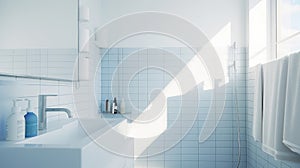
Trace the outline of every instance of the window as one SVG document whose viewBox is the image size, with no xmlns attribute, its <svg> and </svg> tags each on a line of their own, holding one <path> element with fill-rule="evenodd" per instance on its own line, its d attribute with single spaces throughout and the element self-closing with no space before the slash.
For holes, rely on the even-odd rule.
<svg viewBox="0 0 300 168">
<path fill-rule="evenodd" d="M 300 0 L 277 0 L 277 54 L 278 58 L 282 57 L 295 52 L 300 51 Z"/>
</svg>

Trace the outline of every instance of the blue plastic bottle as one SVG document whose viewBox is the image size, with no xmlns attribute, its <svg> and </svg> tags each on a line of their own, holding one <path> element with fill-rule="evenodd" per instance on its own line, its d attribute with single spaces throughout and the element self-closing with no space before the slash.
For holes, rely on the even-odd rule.
<svg viewBox="0 0 300 168">
<path fill-rule="evenodd" d="M 31 107 L 31 105 L 30 100 L 27 100 L 28 102 L 27 114 L 23 117 L 25 117 L 25 137 L 32 137 L 37 136 L 37 128 L 38 130 L 37 123 L 37 117 L 35 113 L 33 111 Z"/>
</svg>

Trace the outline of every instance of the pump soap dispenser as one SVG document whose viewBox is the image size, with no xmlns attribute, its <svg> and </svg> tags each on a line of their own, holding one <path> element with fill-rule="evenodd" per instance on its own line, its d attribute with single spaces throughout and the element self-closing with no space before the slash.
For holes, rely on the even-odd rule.
<svg viewBox="0 0 300 168">
<path fill-rule="evenodd" d="M 17 99 L 15 100 L 13 100 L 12 114 L 7 118 L 6 131 L 6 140 L 21 140 L 25 139 L 25 120 L 20 106 L 17 106 L 17 102 L 23 100 Z"/>
<path fill-rule="evenodd" d="M 32 137 L 37 136 L 37 129 L 38 131 L 37 122 L 37 117 L 35 113 L 34 113 L 32 108 L 31 105 L 31 101 L 28 99 L 25 100 L 28 101 L 27 114 L 23 117 L 25 117 L 25 137 Z"/>
</svg>

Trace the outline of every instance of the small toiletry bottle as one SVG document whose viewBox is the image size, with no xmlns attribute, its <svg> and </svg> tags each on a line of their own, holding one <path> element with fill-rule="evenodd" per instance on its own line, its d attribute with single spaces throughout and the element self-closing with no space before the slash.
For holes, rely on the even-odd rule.
<svg viewBox="0 0 300 168">
<path fill-rule="evenodd" d="M 124 114 L 125 112 L 125 101 L 123 97 L 120 104 L 120 110 L 119 110 L 121 114 Z"/>
<path fill-rule="evenodd" d="M 31 101 L 28 99 L 26 99 L 28 102 L 27 114 L 23 117 L 25 117 L 25 137 L 32 137 L 37 136 L 37 129 L 38 131 L 37 122 L 37 117 L 33 111 L 32 107 L 31 106 Z"/>
<path fill-rule="evenodd" d="M 113 108 L 114 106 L 113 110 L 113 114 L 117 114 L 118 110 L 118 107 L 116 97 L 114 97 L 113 104 L 114 104 Z"/>
<path fill-rule="evenodd" d="M 105 112 L 109 112 L 110 110 L 110 103 L 108 99 L 106 99 L 105 104 Z"/>
<path fill-rule="evenodd" d="M 22 113 L 21 107 L 17 106 L 17 101 L 22 101 L 17 99 L 13 101 L 12 114 L 8 117 L 6 127 L 6 140 L 21 140 L 25 139 L 25 121 L 24 116 Z"/>
<path fill-rule="evenodd" d="M 111 113 L 114 114 L 115 105 L 115 101 L 113 100 L 111 107 Z"/>
</svg>

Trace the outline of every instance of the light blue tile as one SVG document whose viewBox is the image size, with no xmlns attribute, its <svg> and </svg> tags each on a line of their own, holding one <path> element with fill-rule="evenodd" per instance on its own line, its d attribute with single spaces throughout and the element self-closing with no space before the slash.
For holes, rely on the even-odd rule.
<svg viewBox="0 0 300 168">
<path fill-rule="evenodd" d="M 200 161 L 199 163 L 199 167 L 202 168 L 219 168 L 217 167 L 216 166 L 216 162 L 212 161 Z"/>
<path fill-rule="evenodd" d="M 233 146 L 233 142 L 231 141 L 216 141 L 216 145 L 217 149 L 219 147 L 226 147 L 224 148 L 228 147 L 232 147 Z"/>
<path fill-rule="evenodd" d="M 215 155 L 216 154 L 216 150 L 213 148 L 200 148 L 199 151 L 199 155 Z"/>
<path fill-rule="evenodd" d="M 165 168 L 182 168 L 180 159 L 176 161 L 165 161 Z"/>
<path fill-rule="evenodd" d="M 165 159 L 164 155 L 156 155 L 154 156 L 148 157 L 148 160 L 151 161 L 163 161 Z"/>
<path fill-rule="evenodd" d="M 185 148 L 186 147 L 187 148 L 191 148 L 195 147 L 198 148 L 198 141 L 183 141 L 182 143 L 182 147 Z"/>
<path fill-rule="evenodd" d="M 219 162 L 216 162 L 216 167 L 219 168 L 230 168 L 234 167 L 232 163 L 233 162 L 227 161 L 228 162 L 223 161 L 225 162 L 221 161 L 217 161 Z"/>
<path fill-rule="evenodd" d="M 193 155 L 198 155 L 199 151 L 199 149 L 197 148 L 182 148 L 182 151 L 181 151 L 183 155 L 187 155 L 185 154 L 190 155 L 192 154 Z"/>
<path fill-rule="evenodd" d="M 165 160 L 168 161 L 177 161 L 181 160 L 181 155 L 174 155 L 168 154 L 165 156 Z"/>
<path fill-rule="evenodd" d="M 148 168 L 157 168 L 164 167 L 164 161 L 148 161 Z"/>
<path fill-rule="evenodd" d="M 198 154 L 182 154 L 181 159 L 184 161 L 198 161 Z"/>
<path fill-rule="evenodd" d="M 232 155 L 226 155 L 228 154 L 222 155 L 218 155 L 217 153 L 216 157 L 216 161 L 226 162 L 227 161 L 232 161 L 233 160 Z"/>
<path fill-rule="evenodd" d="M 206 140 L 205 142 L 201 143 L 199 143 L 199 147 L 201 151 L 201 148 L 214 148 L 216 146 L 215 141 L 211 140 Z"/>
<path fill-rule="evenodd" d="M 137 168 L 135 167 L 139 168 L 143 168 L 147 167 L 147 160 L 136 160 L 134 163 L 134 167 Z"/>
<path fill-rule="evenodd" d="M 199 161 L 184 161 L 184 160 L 181 162 L 182 166 L 182 167 L 186 168 L 187 167 L 191 168 L 195 168 L 199 167 L 198 162 Z"/>
<path fill-rule="evenodd" d="M 166 156 L 169 155 L 180 155 L 181 153 L 181 147 L 180 146 L 178 147 L 173 147 L 169 150 L 165 152 Z"/>
<path fill-rule="evenodd" d="M 216 154 L 220 155 L 224 155 L 232 153 L 233 149 L 231 148 L 216 148 Z"/>
<path fill-rule="evenodd" d="M 204 161 L 215 162 L 215 155 L 199 155 L 199 160 L 200 162 Z"/>
</svg>

